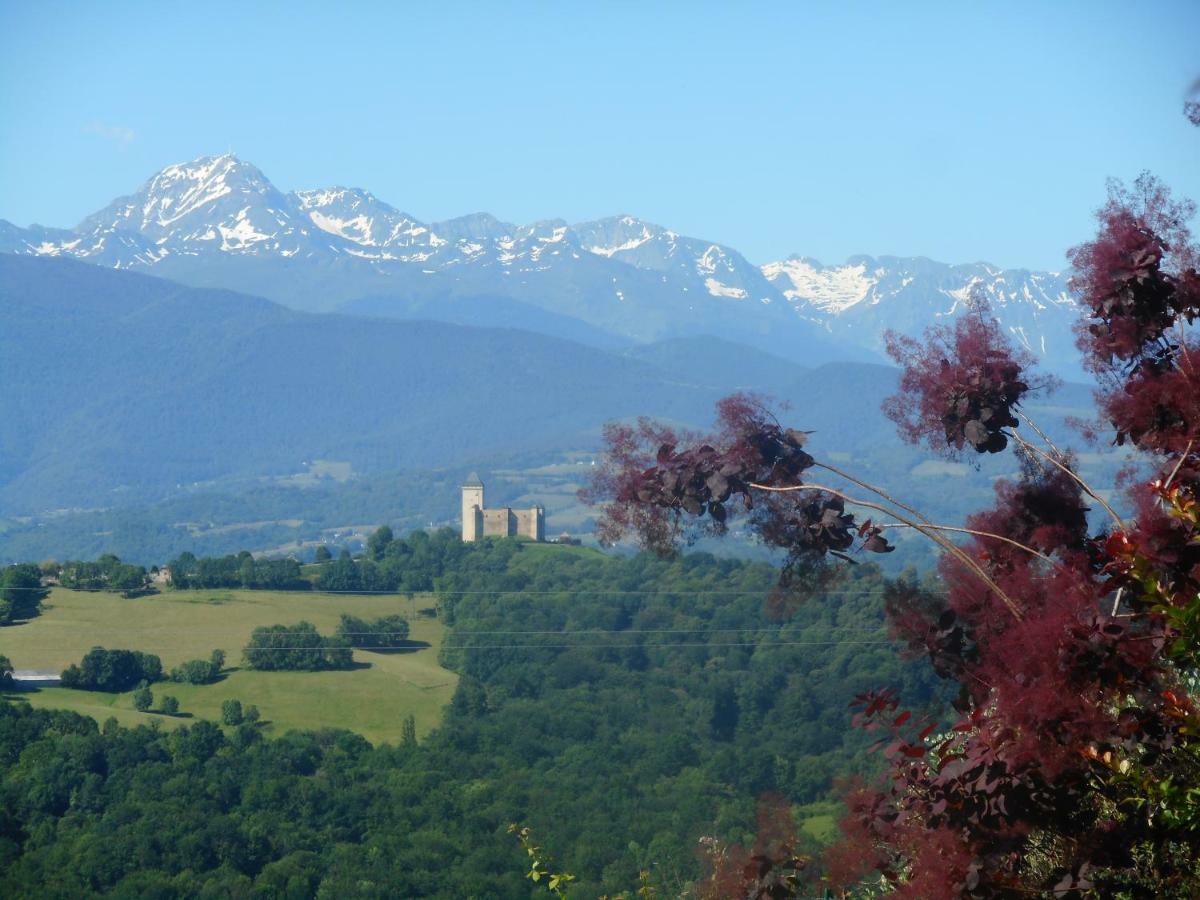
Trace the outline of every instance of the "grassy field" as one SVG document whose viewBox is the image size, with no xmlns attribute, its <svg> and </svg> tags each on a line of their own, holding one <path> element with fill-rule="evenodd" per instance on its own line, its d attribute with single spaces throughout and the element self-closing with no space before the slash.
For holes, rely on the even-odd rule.
<svg viewBox="0 0 1200 900">
<path fill-rule="evenodd" d="M 310 621 L 323 633 L 332 634 L 342 612 L 366 618 L 401 612 L 412 622 L 411 641 L 427 645 L 406 653 L 378 653 L 356 650 L 354 656 L 361 669 L 325 672 L 262 672 L 233 668 L 219 683 L 201 686 L 163 682 L 153 686 L 156 702 L 165 694 L 178 698 L 182 713 L 218 721 L 222 702 L 230 698 L 258 706 L 268 732 L 331 727 L 352 729 L 374 742 L 398 742 L 404 717 L 414 715 L 419 735 L 436 726 L 456 687 L 457 675 L 437 665 L 437 653 L 444 631 L 439 621 L 415 614 L 421 598 L 412 603 L 400 597 L 364 596 L 228 590 L 173 592 L 133 599 L 105 593 L 88 593 L 56 589 L 46 602 L 43 614 L 30 622 L 0 630 L 0 654 L 8 656 L 16 669 L 60 670 L 77 661 L 93 646 L 139 650 L 160 655 L 166 670 L 188 659 L 207 658 L 214 648 L 224 649 L 230 667 L 240 664 L 241 650 L 255 626 Z M 102 721 L 111 716 L 128 725 L 157 721 L 170 728 L 190 719 L 140 713 L 133 709 L 131 693 L 115 695 L 55 688 L 13 693 L 40 707 L 71 709 Z"/>
<path fill-rule="evenodd" d="M 801 831 L 821 844 L 826 845 L 833 843 L 840 834 L 837 824 L 838 818 L 846 811 L 840 803 L 828 801 L 819 801 L 798 807 L 796 811 Z"/>
</svg>

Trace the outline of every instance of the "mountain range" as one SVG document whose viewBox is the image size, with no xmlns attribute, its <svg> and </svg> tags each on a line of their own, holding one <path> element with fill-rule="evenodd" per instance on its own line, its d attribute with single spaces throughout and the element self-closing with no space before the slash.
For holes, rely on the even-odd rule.
<svg viewBox="0 0 1200 900">
<path fill-rule="evenodd" d="M 594 443 L 600 424 L 609 419 L 646 413 L 689 422 L 707 418 L 718 389 L 672 376 L 643 360 L 544 335 L 512 329 L 486 329 L 430 321 L 392 322 L 345 315 L 301 313 L 268 301 L 223 290 L 189 288 L 167 280 L 60 260 L 0 254 L 0 438 L 0 515 L 71 507 L 110 506 L 162 497 L 196 485 L 300 472 L 315 459 L 346 461 L 357 471 L 396 471 L 448 466 L 513 454 Z"/>
<path fill-rule="evenodd" d="M 493 496 L 547 504 L 552 519 L 586 529 L 587 512 L 572 500 L 604 422 L 645 414 L 694 428 L 709 424 L 715 399 L 739 388 L 767 394 L 787 405 L 787 421 L 814 432 L 814 446 L 874 482 L 904 485 L 905 499 L 949 520 L 985 503 L 1010 459 L 989 461 L 979 471 L 928 461 L 923 451 L 902 445 L 878 405 L 897 386 L 895 368 L 848 361 L 809 366 L 719 337 L 687 336 L 606 349 L 527 330 L 296 311 L 262 298 L 59 258 L 0 254 L 0 533 L 0 561 L 49 555 L 94 554 L 118 547 L 132 558 L 154 560 L 194 547 L 266 549 L 315 537 L 330 527 L 387 520 L 401 528 L 453 519 L 455 481 L 473 467 L 495 475 Z M 1027 409 L 1057 440 L 1066 435 L 1064 417 L 1090 415 L 1089 389 L 1068 383 L 1049 401 L 1031 401 Z"/>
<path fill-rule="evenodd" d="M 950 265 L 919 257 L 855 256 L 842 265 L 827 266 L 801 255 L 757 265 L 729 246 L 687 236 L 628 215 L 572 224 L 556 219 L 518 226 L 482 212 L 440 222 L 424 222 L 361 189 L 339 187 L 283 193 L 255 165 L 224 154 L 164 168 L 133 194 L 118 199 L 72 228 L 20 227 L 0 219 L 0 252 L 71 258 L 108 267 L 157 275 L 195 287 L 222 288 L 264 297 L 295 309 L 489 326 L 507 325 L 608 349 L 669 339 L 716 335 L 808 365 L 837 360 L 879 361 L 886 329 L 914 334 L 957 313 L 974 292 L 983 292 L 1004 328 L 1051 370 L 1070 377 L 1080 372 L 1071 329 L 1077 315 L 1063 274 L 996 267 L 985 263 Z"/>
</svg>

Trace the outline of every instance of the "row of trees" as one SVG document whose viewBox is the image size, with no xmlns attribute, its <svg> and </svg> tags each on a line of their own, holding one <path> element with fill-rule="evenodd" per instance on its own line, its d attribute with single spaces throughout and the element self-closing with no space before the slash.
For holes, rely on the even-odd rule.
<svg viewBox="0 0 1200 900">
<path fill-rule="evenodd" d="M 302 577 L 299 562 L 290 558 L 277 559 L 255 558 L 248 550 L 222 557 L 196 557 L 188 551 L 168 563 L 171 586 L 179 589 L 216 588 L 272 589 L 279 590 L 308 590 L 311 583 Z"/>
<path fill-rule="evenodd" d="M 317 589 L 327 591 L 360 591 L 417 592 L 433 590 L 439 578 L 458 567 L 472 553 L 473 545 L 464 544 L 456 531 L 445 527 L 431 534 L 418 529 L 402 539 L 396 538 L 389 526 L 382 526 L 369 537 L 363 557 L 357 561 L 344 549 L 336 559 L 324 564 L 316 583 Z"/>
<path fill-rule="evenodd" d="M 119 592 L 128 597 L 149 588 L 149 574 L 144 567 L 123 563 L 116 555 L 104 554 L 94 561 L 68 561 L 54 567 L 60 584 L 64 587 L 79 590 L 90 590 Z"/>
<path fill-rule="evenodd" d="M 314 585 L 319 590 L 337 592 L 413 592 L 433 590 L 437 579 L 450 570 L 471 550 L 461 542 L 456 530 L 445 528 L 432 534 L 418 530 L 403 539 L 396 538 L 390 526 L 382 526 L 369 537 L 365 551 L 360 558 L 354 558 L 348 550 L 342 550 L 335 559 L 324 545 L 318 548 L 316 562 L 322 566 Z M 255 558 L 248 550 L 224 557 L 198 557 L 186 552 L 168 563 L 171 586 L 178 588 L 229 588 L 299 590 L 310 590 L 314 584 L 302 576 L 300 563 L 293 558 L 275 559 Z"/>
<path fill-rule="evenodd" d="M 62 672 L 62 685 L 71 688 L 118 693 L 128 691 L 142 683 L 153 683 L 163 678 L 162 660 L 156 655 L 125 649 L 106 649 L 102 647 L 93 647 L 83 658 L 79 664 L 72 664 Z"/>
<path fill-rule="evenodd" d="M 313 671 L 350 668 L 353 663 L 351 643 L 343 637 L 321 635 L 311 623 L 303 621 L 294 625 L 280 624 L 255 628 L 243 652 L 244 660 L 250 668 L 269 671 L 280 670 L 300 670 Z"/>
<path fill-rule="evenodd" d="M 370 621 L 342 613 L 336 634 L 354 647 L 374 649 L 397 649 L 407 646 L 410 626 L 408 620 L 399 614 L 385 616 Z"/>
</svg>

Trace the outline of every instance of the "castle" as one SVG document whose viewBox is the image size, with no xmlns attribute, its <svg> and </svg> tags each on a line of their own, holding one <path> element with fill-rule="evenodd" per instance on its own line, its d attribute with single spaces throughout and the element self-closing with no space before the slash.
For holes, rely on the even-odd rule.
<svg viewBox="0 0 1200 900">
<path fill-rule="evenodd" d="M 545 519 L 544 507 L 536 506 L 521 511 L 510 508 L 487 509 L 484 505 L 484 486 L 477 474 L 472 473 L 462 485 L 462 541 L 471 542 L 490 536 L 521 536 L 540 542 L 544 541 Z"/>
</svg>

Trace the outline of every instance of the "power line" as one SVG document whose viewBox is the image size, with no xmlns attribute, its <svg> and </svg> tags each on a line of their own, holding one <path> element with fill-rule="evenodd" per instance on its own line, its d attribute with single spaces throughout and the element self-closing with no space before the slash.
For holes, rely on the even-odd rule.
<svg viewBox="0 0 1200 900">
<path fill-rule="evenodd" d="M 719 642 L 697 641 L 641 643 L 538 643 L 510 644 L 498 643 L 456 644 L 447 649 L 462 650 L 566 649 L 602 649 L 615 650 L 660 647 L 838 647 L 844 644 L 891 644 L 895 642 L 886 640 L 870 641 L 846 640 L 842 641 L 757 641 Z M 401 650 L 407 648 L 399 647 L 327 647 L 314 644 L 310 647 L 242 647 L 242 650 L 252 650 L 257 653 L 270 652 L 292 652 L 296 650 Z M 24 647 L 23 650 L 77 650 L 85 648 L 66 647 L 56 643 L 54 647 Z M 161 649 L 180 650 L 189 648 L 164 644 L 148 644 L 151 649 Z"/>
<path fill-rule="evenodd" d="M 765 632 L 769 634 L 780 634 L 786 630 L 804 631 L 813 626 L 773 625 L 749 625 L 744 628 L 609 628 L 522 630 L 498 630 L 485 629 L 451 632 L 451 639 L 458 636 L 471 637 L 486 635 L 711 635 L 740 634 L 747 631 Z M 207 629 L 190 628 L 186 629 L 147 629 L 154 636 L 168 635 L 225 634 L 229 629 Z M 413 633 L 404 631 L 337 631 L 332 637 L 350 636 L 363 637 L 406 637 Z M 848 631 L 860 634 L 876 634 L 883 631 L 882 625 L 876 628 L 854 625 L 833 625 L 823 631 Z M 257 628 L 270 628 L 260 624 Z"/>
<path fill-rule="evenodd" d="M 268 593 L 315 597 L 325 595 L 351 595 L 377 597 L 398 597 L 408 599 L 467 596 L 551 595 L 588 596 L 602 595 L 627 596 L 683 595 L 692 596 L 766 596 L 776 588 L 753 590 L 704 590 L 674 589 L 636 590 L 580 589 L 546 590 L 423 590 L 410 592 L 393 590 L 347 590 L 251 588 L 238 587 L 179 588 L 157 594 L 161 596 L 199 594 L 208 591 L 240 591 L 254 593 Z M 123 592 L 117 589 L 93 588 L 69 588 L 56 585 L 42 588 L 30 587 L 6 587 L 4 591 L 42 591 L 56 588 L 77 593 L 95 593 L 118 594 Z M 878 589 L 865 590 L 849 589 L 814 589 L 813 596 L 855 595 L 860 596 L 883 596 L 884 592 Z M 923 591 L 929 593 L 945 594 L 943 589 Z M 153 595 L 147 594 L 141 597 L 124 599 L 142 599 Z"/>
</svg>

